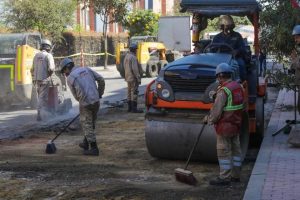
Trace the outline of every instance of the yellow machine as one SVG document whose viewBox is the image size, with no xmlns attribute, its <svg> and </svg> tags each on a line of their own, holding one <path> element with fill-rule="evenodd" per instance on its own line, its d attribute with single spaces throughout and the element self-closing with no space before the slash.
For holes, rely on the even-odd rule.
<svg viewBox="0 0 300 200">
<path fill-rule="evenodd" d="M 164 44 L 160 42 L 156 42 L 156 38 L 151 36 L 133 36 L 135 37 L 131 37 L 129 42 L 130 44 L 135 43 L 138 45 L 137 53 L 137 57 L 139 64 L 143 70 L 143 74 L 144 74 L 148 77 L 153 77 L 157 76 L 161 68 L 162 68 L 167 65 L 168 62 L 166 58 L 166 48 Z M 122 77 L 124 77 L 124 70 L 123 61 L 126 54 L 129 51 L 128 46 L 130 46 L 126 43 L 119 43 L 117 44 L 116 53 L 116 63 L 117 69 Z"/>
<path fill-rule="evenodd" d="M 0 108 L 5 108 L 9 107 L 13 105 L 22 105 L 29 104 L 31 99 L 32 89 L 32 80 L 30 70 L 32 68 L 33 58 L 36 53 L 37 53 L 41 43 L 41 35 L 38 33 L 9 33 L 7 34 L 0 34 Z"/>
</svg>

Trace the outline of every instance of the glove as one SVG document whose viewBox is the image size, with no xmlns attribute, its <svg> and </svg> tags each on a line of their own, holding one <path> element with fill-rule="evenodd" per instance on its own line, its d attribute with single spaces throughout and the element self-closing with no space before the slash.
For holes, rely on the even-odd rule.
<svg viewBox="0 0 300 200">
<path fill-rule="evenodd" d="M 209 116 L 207 115 L 203 117 L 205 118 L 202 119 L 202 123 L 205 124 L 209 123 L 208 122 L 208 120 Z"/>
</svg>

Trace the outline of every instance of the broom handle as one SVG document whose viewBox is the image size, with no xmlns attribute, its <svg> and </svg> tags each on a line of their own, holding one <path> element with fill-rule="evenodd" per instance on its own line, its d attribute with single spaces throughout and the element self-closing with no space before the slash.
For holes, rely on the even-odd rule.
<svg viewBox="0 0 300 200">
<path fill-rule="evenodd" d="M 65 126 L 63 130 L 62 130 L 53 138 L 51 142 L 52 142 L 60 135 L 62 134 L 60 133 L 63 133 L 76 119 L 81 115 L 79 114 L 74 118 Z"/>
<path fill-rule="evenodd" d="M 200 137 L 201 136 L 206 125 L 207 124 L 203 124 L 203 125 L 197 137 L 197 139 L 193 146 L 192 150 L 191 150 L 185 166 L 184 170 L 186 170 L 190 161 L 192 155 L 199 141 Z"/>
</svg>

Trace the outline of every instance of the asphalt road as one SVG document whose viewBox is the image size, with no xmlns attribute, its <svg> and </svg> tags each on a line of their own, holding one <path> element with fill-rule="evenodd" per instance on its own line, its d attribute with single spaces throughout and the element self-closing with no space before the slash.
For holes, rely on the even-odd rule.
<svg viewBox="0 0 300 200">
<path fill-rule="evenodd" d="M 36 121 L 36 110 L 29 108 L 24 108 L 12 111 L 0 112 L 0 139 L 19 137 L 21 134 L 33 128 L 41 127 L 45 127 L 49 125 L 54 124 L 62 120 L 65 120 L 73 117 L 78 114 L 78 103 L 72 96 L 68 91 L 65 95 L 65 97 L 71 97 L 73 108 L 67 113 L 62 115 L 50 116 L 46 117 L 43 121 L 39 122 Z M 122 103 L 122 100 L 126 99 L 127 89 L 127 85 L 123 78 L 121 78 L 114 64 L 106 69 L 102 67 L 97 67 L 91 68 L 99 73 L 105 78 L 106 86 L 105 92 L 101 101 L 101 108 Z M 144 94 L 145 86 L 154 78 L 143 78 L 142 83 L 139 89 L 140 94 Z"/>
</svg>

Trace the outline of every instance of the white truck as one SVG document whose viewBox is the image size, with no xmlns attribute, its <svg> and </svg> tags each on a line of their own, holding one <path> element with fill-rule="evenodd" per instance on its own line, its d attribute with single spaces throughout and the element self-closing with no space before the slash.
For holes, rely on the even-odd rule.
<svg viewBox="0 0 300 200">
<path fill-rule="evenodd" d="M 173 51 L 177 51 L 185 54 L 189 53 L 193 50 L 192 35 L 191 27 L 192 25 L 192 17 L 190 16 L 163 16 L 165 17 L 160 17 L 159 21 L 158 40 L 159 42 L 163 42 L 165 44 L 166 48 Z"/>
</svg>

